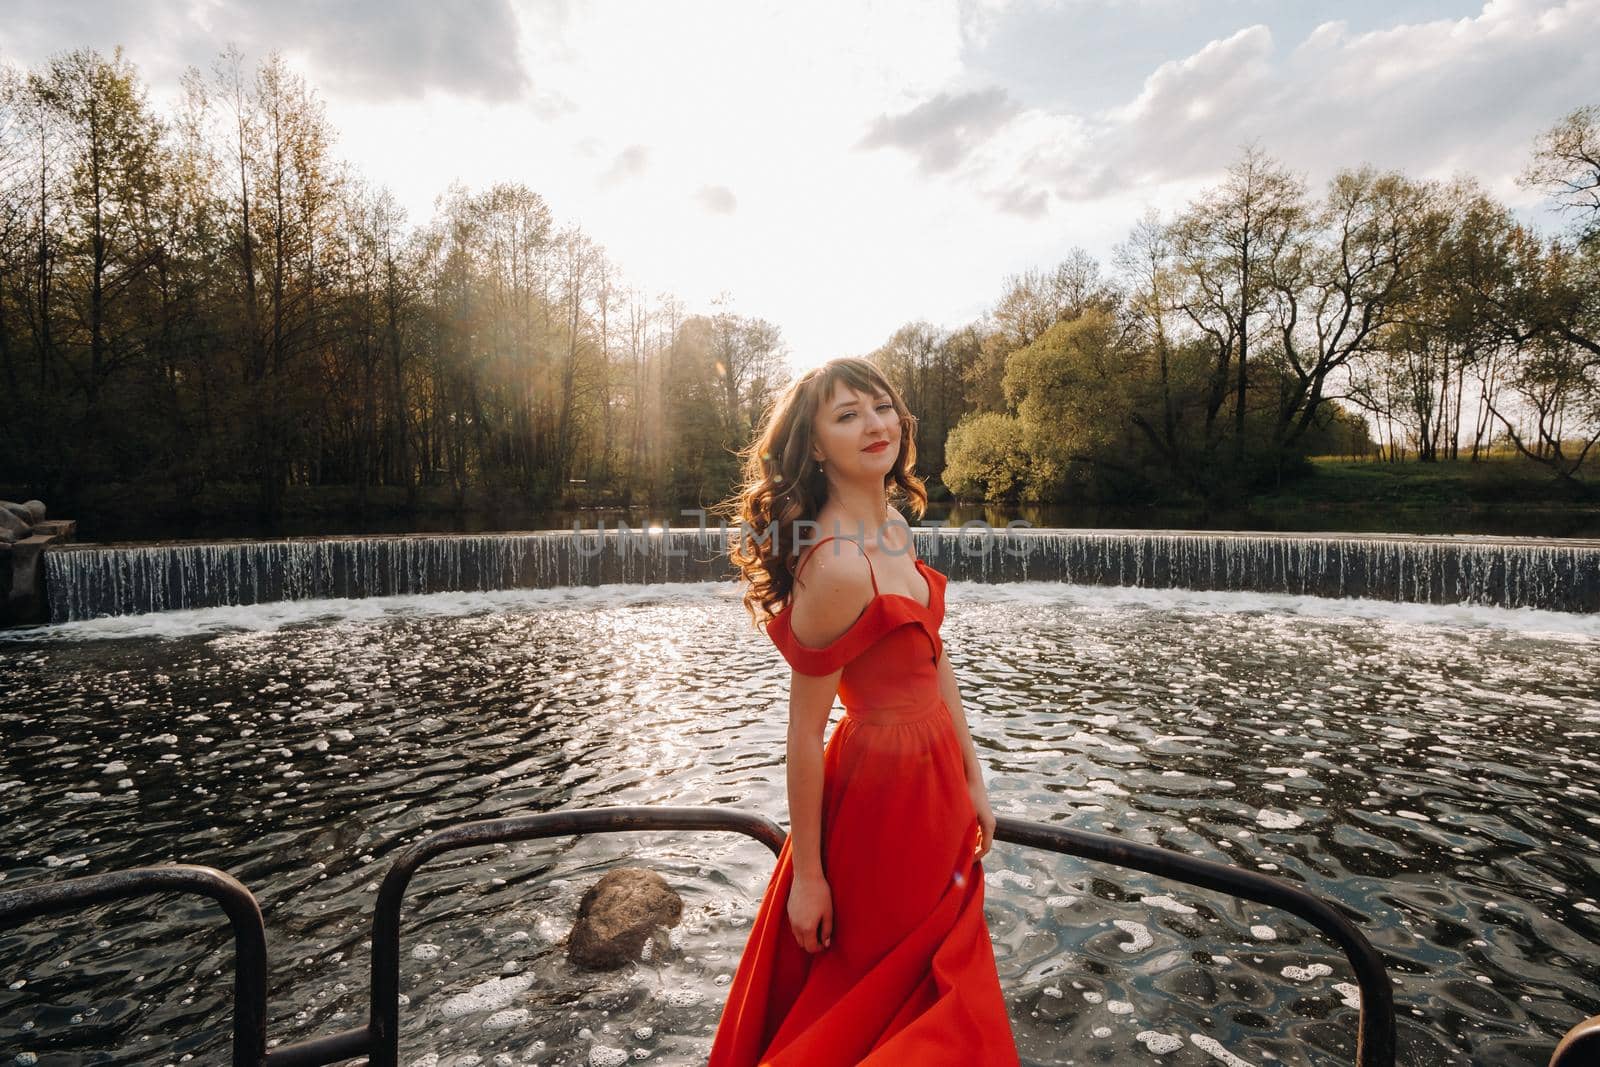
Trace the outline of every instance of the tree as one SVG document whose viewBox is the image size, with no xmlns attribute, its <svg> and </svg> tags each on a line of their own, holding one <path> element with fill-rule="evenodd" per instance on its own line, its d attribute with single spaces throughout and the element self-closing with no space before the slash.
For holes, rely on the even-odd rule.
<svg viewBox="0 0 1600 1067">
<path fill-rule="evenodd" d="M 32 88 L 59 136 L 67 178 L 61 206 L 60 295 L 67 312 L 56 340 L 67 351 L 65 363 L 83 402 L 76 430 L 80 439 L 90 439 L 101 418 L 102 398 L 110 379 L 146 354 L 150 271 L 155 255 L 156 237 L 150 230 L 150 203 L 158 198 L 163 167 L 159 154 L 161 128 L 147 106 L 136 75 L 118 50 L 109 60 L 92 50 L 77 50 L 52 58 L 45 72 L 31 78 Z M 84 476 L 82 464 L 101 458 L 97 450 L 84 449 L 68 476 Z"/>
<path fill-rule="evenodd" d="M 1575 109 L 1536 139 L 1533 155 L 1521 178 L 1524 185 L 1546 190 L 1562 209 L 1574 215 L 1579 240 L 1590 244 L 1600 237 L 1600 105 L 1587 105 Z"/>
<path fill-rule="evenodd" d="M 1020 447 L 1028 462 L 1030 486 L 1040 499 L 1060 499 L 1072 479 L 1074 468 L 1083 466 L 1123 470 L 1130 468 L 1131 430 L 1129 385 L 1136 368 L 1131 351 L 1123 344 L 1115 317 L 1103 310 L 1091 310 L 1076 319 L 1055 324 L 1028 347 L 1012 355 L 1006 367 L 1005 389 L 1022 429 Z"/>
<path fill-rule="evenodd" d="M 1251 345 L 1265 325 L 1283 291 L 1285 275 L 1296 268 L 1295 260 L 1309 223 L 1302 182 L 1252 145 L 1230 169 L 1222 185 L 1207 192 L 1174 222 L 1171 238 L 1174 256 L 1186 280 L 1177 305 L 1197 331 L 1210 341 L 1212 366 L 1205 410 L 1201 463 L 1209 468 L 1214 462 L 1225 424 L 1218 419 L 1228 398 L 1230 377 L 1233 381 L 1233 460 L 1242 465 L 1245 447 Z"/>
<path fill-rule="evenodd" d="M 989 501 L 1016 503 L 1026 493 L 1028 482 L 1028 472 L 1018 442 L 1021 436 L 1020 419 L 998 412 L 976 412 L 969 415 L 952 431 L 948 445 L 948 462 L 943 475 L 946 484 L 954 494 Z"/>
<path fill-rule="evenodd" d="M 1395 173 L 1379 174 L 1369 167 L 1335 174 L 1322 207 L 1312 216 L 1314 224 L 1294 244 L 1270 278 L 1277 297 L 1274 312 L 1284 370 L 1271 441 L 1280 469 L 1283 458 L 1316 424 L 1332 376 L 1375 346 L 1385 330 L 1401 323 L 1409 302 L 1420 292 L 1430 250 L 1448 230 L 1449 216 L 1427 189 Z M 1451 370 L 1447 353 L 1441 375 L 1448 382 Z"/>
<path fill-rule="evenodd" d="M 1074 247 L 1057 266 L 1047 271 L 1031 270 L 1007 277 L 1001 298 L 986 318 L 979 358 L 968 368 L 965 379 L 979 410 L 1004 410 L 1003 382 L 1006 357 L 1032 343 L 1055 323 L 1074 319 L 1092 309 L 1114 310 L 1121 294 L 1101 277 L 1099 265 L 1087 251 Z"/>
</svg>

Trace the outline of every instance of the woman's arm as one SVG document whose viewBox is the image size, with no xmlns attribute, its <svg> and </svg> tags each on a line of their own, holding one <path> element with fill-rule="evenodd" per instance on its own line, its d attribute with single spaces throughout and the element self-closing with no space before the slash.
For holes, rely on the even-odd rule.
<svg viewBox="0 0 1600 1067">
<path fill-rule="evenodd" d="M 824 733 L 842 671 L 825 676 L 808 675 L 792 670 L 787 741 L 787 784 L 790 821 L 791 856 L 796 877 L 824 877 L 820 852 Z"/>
<path fill-rule="evenodd" d="M 790 851 L 793 875 L 787 910 L 792 932 L 804 950 L 814 953 L 829 946 L 833 924 L 832 900 L 821 853 L 824 758 L 823 735 L 838 689 L 842 668 L 822 676 L 791 671 L 787 757 L 787 777 L 790 823 Z M 818 549 L 803 587 L 807 592 L 793 603 L 792 634 L 799 642 L 817 649 L 831 644 L 849 628 L 870 602 L 872 579 L 867 559 L 856 546 L 837 554 Z"/>
<path fill-rule="evenodd" d="M 992 846 L 995 822 L 982 773 L 982 768 L 977 758 L 960 697 L 958 684 L 948 657 L 941 651 L 938 667 L 940 692 L 949 713 L 963 753 L 963 763 L 969 791 L 981 830 L 981 840 L 976 851 L 977 857 L 981 859 Z"/>
<path fill-rule="evenodd" d="M 842 670 L 823 677 L 794 672 L 791 679 L 789 721 L 787 740 L 787 786 L 790 821 L 790 854 L 794 874 L 786 909 L 792 933 L 804 951 L 815 953 L 830 946 L 833 923 L 831 892 L 821 858 L 821 814 L 824 774 L 823 736 Z"/>
</svg>

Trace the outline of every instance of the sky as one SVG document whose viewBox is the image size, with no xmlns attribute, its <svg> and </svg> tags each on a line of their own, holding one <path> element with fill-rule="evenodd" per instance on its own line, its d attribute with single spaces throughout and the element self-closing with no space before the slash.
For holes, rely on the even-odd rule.
<svg viewBox="0 0 1600 1067">
<path fill-rule="evenodd" d="M 1364 163 L 1426 179 L 1471 174 L 1537 226 L 1559 226 L 1540 196 L 1516 185 L 1535 136 L 1577 106 L 1600 101 L 1600 0 L 1211 0 L 916 0 L 912 2 L 526 2 L 150 0 L 9 0 L 0 28 L 0 60 L 27 67 L 70 47 L 123 48 L 165 112 L 186 66 L 205 68 L 232 42 L 252 61 L 276 49 L 315 86 L 340 137 L 335 150 L 372 183 L 389 186 L 419 224 L 454 179 L 478 189 L 500 180 L 523 181 L 603 247 L 629 283 L 648 293 L 671 292 L 697 311 L 725 292 L 734 311 L 778 324 L 796 368 L 870 351 L 911 320 L 954 328 L 982 316 L 1013 272 L 1050 267 L 1081 246 L 1110 268 L 1112 252 L 1147 209 L 1170 218 L 1254 142 L 1318 190 L 1339 169 Z"/>
</svg>

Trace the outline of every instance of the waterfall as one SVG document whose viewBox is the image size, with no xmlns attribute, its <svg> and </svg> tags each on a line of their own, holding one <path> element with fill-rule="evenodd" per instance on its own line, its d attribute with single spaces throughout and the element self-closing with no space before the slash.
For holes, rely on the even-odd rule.
<svg viewBox="0 0 1600 1067">
<path fill-rule="evenodd" d="M 726 533 L 717 529 L 632 530 L 621 529 L 466 535 L 423 535 L 113 546 L 60 545 L 45 551 L 45 584 L 52 623 L 102 616 L 290 600 L 629 583 L 725 580 L 733 576 L 725 555 Z M 1023 581 L 1288 593 L 1440 604 L 1456 603 L 1580 612 L 1600 611 L 1600 542 L 1527 539 L 1034 529 L 916 529 L 917 553 L 954 580 Z"/>
<path fill-rule="evenodd" d="M 51 623 L 103 616 L 305 599 L 360 597 L 626 583 L 646 583 L 706 580 L 731 576 L 715 530 L 677 529 L 661 532 L 598 530 L 466 535 L 422 535 L 118 546 L 66 545 L 45 554 L 45 584 Z"/>
<path fill-rule="evenodd" d="M 1415 603 L 1478 605 L 1580 612 L 1600 611 L 1600 542 L 1384 535 L 1319 535 L 1169 531 L 1027 530 L 941 537 L 935 564 L 954 578 L 989 581 L 1043 580 L 1082 584 L 1288 593 L 1335 598 L 1356 597 Z"/>
</svg>

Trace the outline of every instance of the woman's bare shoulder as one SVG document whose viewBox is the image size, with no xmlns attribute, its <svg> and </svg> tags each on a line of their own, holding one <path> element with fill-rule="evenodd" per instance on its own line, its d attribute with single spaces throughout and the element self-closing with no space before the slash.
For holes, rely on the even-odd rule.
<svg viewBox="0 0 1600 1067">
<path fill-rule="evenodd" d="M 835 539 L 822 544 L 809 554 L 792 591 L 791 632 L 803 644 L 817 648 L 829 644 L 848 630 L 860 616 L 872 599 L 873 585 L 870 565 L 857 542 Z"/>
</svg>

